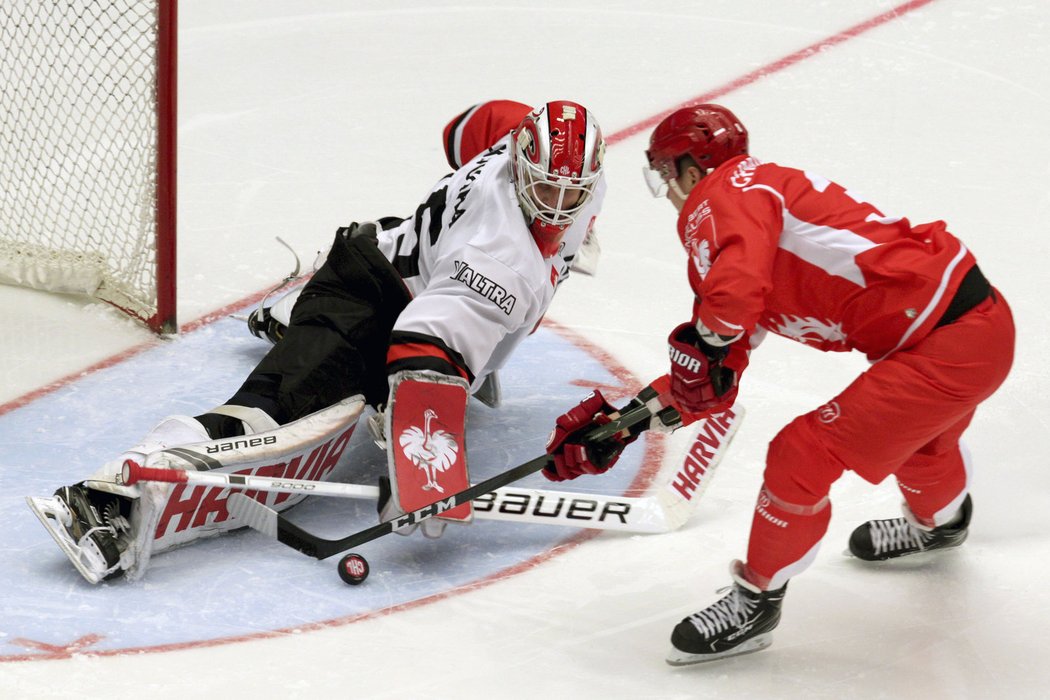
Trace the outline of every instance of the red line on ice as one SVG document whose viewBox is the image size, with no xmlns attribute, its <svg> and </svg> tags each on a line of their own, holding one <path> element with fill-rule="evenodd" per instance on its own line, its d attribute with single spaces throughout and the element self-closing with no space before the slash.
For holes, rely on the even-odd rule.
<svg viewBox="0 0 1050 700">
<path fill-rule="evenodd" d="M 335 627 L 424 605 L 477 589 L 527 570 L 596 536 L 601 531 L 587 531 L 567 539 L 563 546 L 464 586 L 414 601 L 363 614 L 314 623 L 290 629 L 273 631 L 241 636 L 138 648 L 93 651 L 87 650 L 79 651 L 83 656 L 111 656 L 207 647 L 250 640 L 277 637 L 309 630 Z M 607 136 L 607 144 L 614 145 L 653 126 L 674 110 L 690 104 L 711 101 L 821 53 L 825 49 L 835 46 L 930 3 L 935 0 L 912 0 L 803 48 L 733 80 Z M 125 361 L 163 341 L 157 340 L 141 344 L 4 404 L 0 405 L 0 415 L 28 404 L 86 375 Z M 615 362 L 610 354 L 555 323 L 545 323 L 597 358 L 620 380 L 628 386 L 635 382 L 631 374 Z M 234 311 L 261 300 L 270 290 L 263 290 L 181 326 L 180 332 L 189 332 L 223 318 Z M 50 653 L 0 656 L 0 662 L 40 660 L 54 658 L 55 650 L 41 646 L 42 650 Z M 656 465 L 662 461 L 663 445 L 661 440 L 648 440 L 645 464 Z M 641 471 L 626 493 L 643 492 L 655 474 L 652 467 Z M 74 642 L 72 646 L 91 639 L 90 635 Z M 30 640 L 18 640 L 25 645 L 37 645 Z"/>
</svg>

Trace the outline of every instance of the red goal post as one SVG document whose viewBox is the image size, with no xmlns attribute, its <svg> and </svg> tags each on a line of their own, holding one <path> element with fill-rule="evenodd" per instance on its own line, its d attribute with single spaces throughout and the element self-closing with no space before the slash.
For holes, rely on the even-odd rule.
<svg viewBox="0 0 1050 700">
<path fill-rule="evenodd" d="M 56 292 L 90 295 L 107 302 L 141 320 L 158 333 L 176 333 L 176 174 L 177 0 L 1 0 L 0 9 L 0 282 Z"/>
</svg>

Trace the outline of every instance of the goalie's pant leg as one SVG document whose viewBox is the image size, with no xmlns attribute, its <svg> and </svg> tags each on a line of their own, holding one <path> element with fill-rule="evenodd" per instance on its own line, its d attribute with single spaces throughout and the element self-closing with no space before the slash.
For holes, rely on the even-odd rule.
<svg viewBox="0 0 1050 700">
<path fill-rule="evenodd" d="M 871 483 L 879 483 L 891 474 L 896 474 L 909 509 L 919 522 L 933 526 L 950 520 L 967 493 L 968 468 L 958 441 L 978 405 L 993 393 L 1006 377 L 1012 361 L 1014 330 L 1009 308 L 1000 295 L 982 303 L 956 321 L 938 329 L 910 349 L 896 353 L 872 366 L 832 401 L 792 422 L 772 441 L 767 458 L 764 491 L 755 512 L 748 552 L 748 569 L 757 583 L 776 589 L 791 576 L 804 570 L 815 554 L 830 517 L 829 488 L 847 468 Z"/>
<path fill-rule="evenodd" d="M 336 237 L 326 261 L 303 290 L 292 312 L 291 323 L 281 340 L 275 344 L 227 404 L 262 409 L 279 424 L 285 424 L 356 394 L 364 394 L 368 404 L 377 405 L 385 401 L 388 389 L 385 365 L 390 333 L 398 316 L 411 298 L 400 276 L 377 248 L 373 239 L 363 236 L 352 237 L 340 232 Z M 198 417 L 214 439 L 242 434 L 243 429 L 239 420 L 223 415 L 209 413 Z"/>
</svg>

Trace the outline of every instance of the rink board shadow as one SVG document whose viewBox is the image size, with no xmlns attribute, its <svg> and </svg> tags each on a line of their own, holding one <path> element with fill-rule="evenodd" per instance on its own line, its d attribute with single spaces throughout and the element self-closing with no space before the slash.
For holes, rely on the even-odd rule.
<svg viewBox="0 0 1050 700">
<path fill-rule="evenodd" d="M 78 653 L 117 654 L 219 644 L 347 623 L 399 607 L 415 605 L 526 570 L 570 545 L 585 541 L 596 532 L 563 527 L 480 521 L 468 526 L 450 526 L 440 540 L 390 535 L 356 549 L 370 561 L 371 573 L 365 584 L 350 588 L 337 577 L 336 557 L 320 562 L 246 529 L 157 555 L 143 579 L 90 585 L 79 576 L 26 506 L 24 495 L 50 495 L 58 486 L 82 480 L 170 413 L 194 414 L 225 401 L 269 346 L 246 333 L 242 322 L 226 318 L 86 376 L 0 417 L 0 513 L 6 526 L 0 532 L 0 568 L 3 572 L 4 612 L 0 636 L 0 661 L 59 658 Z M 524 343 L 502 374 L 503 406 L 494 410 L 472 399 L 467 416 L 472 481 L 479 481 L 541 454 L 554 418 L 598 385 L 617 402 L 639 389 L 633 378 L 600 350 L 547 323 Z M 313 497 L 291 511 L 294 521 L 325 536 L 342 536 L 377 523 L 374 501 Z M 599 478 L 558 485 L 559 490 L 639 495 L 658 466 L 658 445 L 645 439 L 625 454 L 615 469 Z M 370 484 L 386 471 L 384 455 L 370 440 L 362 424 L 335 476 L 336 480 Z M 534 474 L 516 485 L 551 489 L 551 483 Z"/>
</svg>

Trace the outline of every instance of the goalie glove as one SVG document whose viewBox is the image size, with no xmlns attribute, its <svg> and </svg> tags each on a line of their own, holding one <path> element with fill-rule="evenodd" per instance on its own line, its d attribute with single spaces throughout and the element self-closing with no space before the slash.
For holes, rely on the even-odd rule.
<svg viewBox="0 0 1050 700">
<path fill-rule="evenodd" d="M 465 443 L 468 387 L 464 379 L 427 371 L 401 370 L 389 376 L 391 390 L 388 406 L 384 413 L 384 431 L 388 460 L 390 497 L 380 511 L 381 519 L 385 521 L 405 512 L 412 512 L 470 486 Z M 426 538 L 440 537 L 448 521 L 455 521 L 466 524 L 472 521 L 473 509 L 470 503 L 464 503 L 420 523 L 420 529 Z"/>
</svg>

